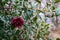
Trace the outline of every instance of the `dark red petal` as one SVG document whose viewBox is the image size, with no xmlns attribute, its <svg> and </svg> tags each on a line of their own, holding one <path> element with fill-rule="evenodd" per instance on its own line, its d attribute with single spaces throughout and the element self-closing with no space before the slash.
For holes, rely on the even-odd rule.
<svg viewBox="0 0 60 40">
<path fill-rule="evenodd" d="M 24 23 L 24 19 L 23 21 L 22 17 L 15 17 L 11 20 L 11 24 L 16 27 L 21 27 Z"/>
</svg>

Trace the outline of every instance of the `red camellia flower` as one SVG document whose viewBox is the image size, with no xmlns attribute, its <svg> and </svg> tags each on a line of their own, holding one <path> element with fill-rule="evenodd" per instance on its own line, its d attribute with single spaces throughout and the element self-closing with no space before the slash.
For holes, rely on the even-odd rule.
<svg viewBox="0 0 60 40">
<path fill-rule="evenodd" d="M 13 25 L 15 27 L 21 27 L 24 23 L 24 21 L 22 17 L 16 17 L 12 18 L 12 20 L 10 21 L 11 25 Z"/>
</svg>

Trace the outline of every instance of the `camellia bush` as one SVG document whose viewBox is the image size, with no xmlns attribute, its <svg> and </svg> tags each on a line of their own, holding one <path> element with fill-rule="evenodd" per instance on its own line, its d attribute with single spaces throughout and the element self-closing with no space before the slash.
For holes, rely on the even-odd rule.
<svg viewBox="0 0 60 40">
<path fill-rule="evenodd" d="M 49 40 L 50 38 L 48 36 L 50 32 L 49 31 L 50 24 L 48 23 L 46 23 L 46 18 L 48 17 L 52 17 L 56 14 L 54 13 L 55 12 L 50 12 L 56 7 L 52 6 L 50 7 L 52 8 L 54 8 L 52 9 L 50 9 L 52 10 L 50 11 L 49 6 L 48 8 L 41 8 L 39 5 L 41 4 L 41 0 L 40 1 L 38 0 L 33 1 L 35 2 L 30 2 L 27 0 L 0 0 L 0 40 Z M 49 12 L 53 13 L 54 14 L 49 14 L 47 13 L 46 15 L 46 12 Z M 47 6 L 48 6 L 52 5 L 53 4 L 48 4 L 47 2 Z M 56 8 L 56 13 L 59 12 L 58 11 Z M 55 15 L 59 15 L 60 13 L 60 11 L 58 14 Z M 57 2 L 58 2 L 58 1 L 57 0 Z"/>
</svg>

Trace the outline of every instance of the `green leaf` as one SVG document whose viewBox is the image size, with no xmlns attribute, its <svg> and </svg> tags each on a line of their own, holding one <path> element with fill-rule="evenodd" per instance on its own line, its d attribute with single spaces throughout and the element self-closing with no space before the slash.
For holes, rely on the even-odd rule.
<svg viewBox="0 0 60 40">
<path fill-rule="evenodd" d="M 34 0 L 39 3 L 40 3 L 40 0 Z"/>
<path fill-rule="evenodd" d="M 60 14 L 60 8 L 56 8 L 55 12 L 58 17 Z"/>
<path fill-rule="evenodd" d="M 55 39 L 58 40 L 60 40 L 60 38 Z"/>
<path fill-rule="evenodd" d="M 0 30 L 0 37 L 3 37 L 3 32 L 4 34 L 3 30 Z"/>
<path fill-rule="evenodd" d="M 29 0 L 25 0 L 23 1 L 27 1 Z"/>
<path fill-rule="evenodd" d="M 37 19 L 37 16 L 33 18 L 33 22 L 36 23 Z"/>
<path fill-rule="evenodd" d="M 54 8 L 56 7 L 52 6 L 52 10 L 56 9 Z"/>
<path fill-rule="evenodd" d="M 55 4 L 56 3 L 60 2 L 60 0 L 55 0 Z"/>
<path fill-rule="evenodd" d="M 4 25 L 4 23 L 1 19 L 0 21 L 0 27 L 1 29 Z"/>
<path fill-rule="evenodd" d="M 33 11 L 31 10 L 26 10 L 24 15 L 26 20 L 30 19 L 33 15 Z"/>
<path fill-rule="evenodd" d="M 15 36 L 13 36 L 13 40 L 17 40 L 17 37 Z"/>
<path fill-rule="evenodd" d="M 21 31 L 17 30 L 16 33 L 16 35 L 19 35 L 19 32 Z"/>
</svg>

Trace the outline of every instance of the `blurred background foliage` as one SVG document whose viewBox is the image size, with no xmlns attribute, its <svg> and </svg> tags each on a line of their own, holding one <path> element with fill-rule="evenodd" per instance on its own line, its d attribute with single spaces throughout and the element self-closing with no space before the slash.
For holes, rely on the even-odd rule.
<svg viewBox="0 0 60 40">
<path fill-rule="evenodd" d="M 56 16 L 54 15 L 56 14 L 51 11 L 55 10 L 55 7 L 53 3 L 55 2 L 49 4 L 49 2 L 47 2 L 47 7 L 46 5 L 47 8 L 44 7 L 44 8 L 39 7 L 41 6 L 41 0 L 35 0 L 34 2 L 30 2 L 27 0 L 0 0 L 0 40 L 47 40 L 45 39 L 49 40 L 49 37 L 48 36 L 50 32 L 48 30 L 50 26 L 51 25 L 45 22 L 46 16 L 45 17 L 46 12 L 49 12 L 53 13 L 51 15 L 49 14 L 48 13 L 48 17 L 51 17 Z M 17 16 L 21 17 L 19 16 L 23 17 L 23 18 L 25 22 L 25 24 L 20 28 L 16 28 L 14 27 L 10 24 L 10 20 L 14 17 L 16 16 Z M 58 16 L 60 13 L 57 9 L 56 13 L 57 13 Z M 55 3 L 60 2 L 59 0 L 56 0 Z M 57 12 L 57 10 L 59 12 L 58 14 Z M 49 8 L 49 6 L 50 6 L 50 7 Z M 42 13 L 42 14 L 41 15 L 41 13 Z"/>
</svg>

